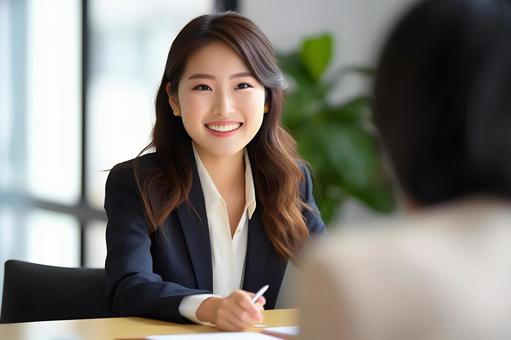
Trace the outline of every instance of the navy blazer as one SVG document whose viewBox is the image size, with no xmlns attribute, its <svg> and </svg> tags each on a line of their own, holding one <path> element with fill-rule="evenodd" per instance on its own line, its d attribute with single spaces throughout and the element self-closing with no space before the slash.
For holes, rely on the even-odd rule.
<svg viewBox="0 0 511 340">
<path fill-rule="evenodd" d="M 203 194 L 192 149 L 189 153 L 192 164 L 192 186 L 189 198 L 191 206 L 184 203 L 171 213 L 160 232 L 149 233 L 143 206 L 131 167 L 133 160 L 115 166 L 109 174 L 106 185 L 105 208 L 108 220 L 106 233 L 107 253 L 105 268 L 108 300 L 113 313 L 120 316 L 140 316 L 178 322 L 190 322 L 181 316 L 178 309 L 183 297 L 195 294 L 212 293 L 212 263 L 208 224 Z M 257 202 L 257 207 L 249 222 L 247 248 L 243 284 L 243 290 L 255 292 L 265 284 L 269 284 L 270 288 L 265 294 L 268 309 L 274 308 L 286 268 L 287 261 L 280 258 L 265 232 L 261 223 L 260 210 L 261 205 Z M 303 166 L 305 180 L 301 185 L 302 197 L 316 212 L 303 211 L 311 235 L 321 233 L 324 227 L 312 194 L 312 184 L 309 171 Z M 154 168 L 160 166 L 155 152 L 139 157 L 140 168 Z"/>
</svg>

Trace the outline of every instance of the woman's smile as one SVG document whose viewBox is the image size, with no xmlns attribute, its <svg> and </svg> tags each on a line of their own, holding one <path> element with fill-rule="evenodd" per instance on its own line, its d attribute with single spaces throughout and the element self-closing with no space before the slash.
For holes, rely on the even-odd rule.
<svg viewBox="0 0 511 340">
<path fill-rule="evenodd" d="M 210 122 L 204 125 L 212 135 L 219 137 L 228 137 L 236 134 L 239 130 L 243 123 L 235 121 L 213 121 L 215 122 Z"/>
</svg>

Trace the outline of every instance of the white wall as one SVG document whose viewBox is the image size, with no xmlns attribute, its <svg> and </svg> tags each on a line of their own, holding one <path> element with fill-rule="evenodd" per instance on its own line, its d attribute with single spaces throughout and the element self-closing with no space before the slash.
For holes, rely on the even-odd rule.
<svg viewBox="0 0 511 340">
<path fill-rule="evenodd" d="M 370 63 L 384 36 L 389 26 L 414 0 L 258 0 L 240 0 L 241 12 L 256 22 L 268 36 L 276 49 L 287 50 L 296 47 L 302 38 L 307 35 L 328 32 L 334 33 L 336 41 L 336 54 L 335 65 L 350 63 Z"/>
</svg>

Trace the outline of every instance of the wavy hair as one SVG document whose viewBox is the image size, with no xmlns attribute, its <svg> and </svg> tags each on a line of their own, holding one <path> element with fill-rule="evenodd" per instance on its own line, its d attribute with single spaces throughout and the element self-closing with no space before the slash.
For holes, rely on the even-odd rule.
<svg viewBox="0 0 511 340">
<path fill-rule="evenodd" d="M 261 128 L 247 146 L 248 155 L 252 166 L 257 202 L 260 211 L 265 232 L 279 255 L 286 259 L 292 259 L 310 234 L 301 210 L 310 208 L 303 202 L 300 193 L 300 184 L 304 177 L 299 165 L 301 161 L 296 151 L 296 143 L 281 125 L 281 114 L 284 97 L 285 81 L 282 73 L 278 67 L 273 49 L 268 39 L 254 23 L 244 16 L 231 12 L 199 16 L 188 23 L 175 38 L 169 51 L 164 73 L 155 100 L 156 121 L 153 130 L 151 143 L 142 150 L 140 154 L 153 147 L 161 164 L 160 169 L 141 180 L 135 165 L 134 170 L 135 176 L 141 195 L 147 220 L 151 233 L 161 228 L 168 217 L 180 204 L 187 203 L 192 183 L 191 161 L 186 151 L 191 139 L 185 131 L 181 118 L 174 117 L 165 88 L 169 82 L 173 94 L 177 94 L 179 82 L 189 57 L 199 48 L 213 41 L 219 41 L 228 45 L 239 55 L 255 78 L 264 85 L 269 112 L 265 114 Z"/>
</svg>

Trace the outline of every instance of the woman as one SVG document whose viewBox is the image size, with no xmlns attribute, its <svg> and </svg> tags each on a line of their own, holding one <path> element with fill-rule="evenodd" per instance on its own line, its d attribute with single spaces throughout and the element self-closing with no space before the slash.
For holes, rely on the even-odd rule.
<svg viewBox="0 0 511 340">
<path fill-rule="evenodd" d="M 152 141 L 143 151 L 153 147 L 155 152 L 143 155 L 113 168 L 107 180 L 105 206 L 108 218 L 106 271 L 108 296 L 113 311 L 119 315 L 135 315 L 180 322 L 192 321 L 211 324 L 225 330 L 243 330 L 260 321 L 262 306 L 274 307 L 288 260 L 293 259 L 311 234 L 322 233 L 324 226 L 313 198 L 310 174 L 297 155 L 294 141 L 279 124 L 283 100 L 284 78 L 278 67 L 270 42 L 249 19 L 234 13 L 201 16 L 188 23 L 177 36 L 170 49 L 162 81 L 156 97 L 156 118 Z M 266 294 L 253 303 L 251 294 L 267 283 L 270 287 Z"/>
</svg>

